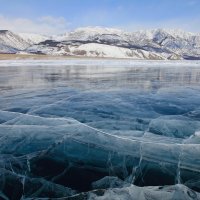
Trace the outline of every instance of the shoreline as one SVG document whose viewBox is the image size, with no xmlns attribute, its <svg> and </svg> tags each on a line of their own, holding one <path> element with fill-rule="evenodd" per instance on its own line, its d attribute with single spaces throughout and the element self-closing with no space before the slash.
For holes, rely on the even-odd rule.
<svg viewBox="0 0 200 200">
<path fill-rule="evenodd" d="M 87 59 L 94 60 L 126 60 L 137 61 L 141 60 L 142 62 L 142 59 L 123 58 L 107 57 L 95 57 L 77 56 L 72 56 L 56 55 L 32 54 L 8 54 L 0 53 L 0 60 L 77 60 L 89 60 Z M 157 60 L 150 59 L 149 60 L 155 61 Z"/>
<path fill-rule="evenodd" d="M 0 53 L 0 58 L 1 62 L 3 60 L 89 60 L 87 59 L 94 60 L 117 60 L 134 61 L 199 61 L 197 60 L 185 60 L 179 59 L 173 60 L 151 59 L 142 59 L 124 58 L 106 57 L 95 57 L 77 56 L 73 56 L 55 55 L 51 55 L 33 54 L 8 54 Z"/>
<path fill-rule="evenodd" d="M 192 60 L 186 59 L 170 59 L 172 60 L 164 59 L 143 59 L 125 58 L 106 57 L 99 57 L 73 56 L 55 55 L 34 54 L 12 54 L 0 53 L 0 61 L 9 60 L 17 61 L 18 60 L 28 60 L 26 61 L 37 60 L 56 61 L 56 60 L 60 61 L 69 60 L 89 60 L 96 61 L 94 60 L 115 61 L 128 61 L 132 62 L 137 61 L 135 62 L 141 61 L 148 62 L 146 61 L 153 62 L 196 62 L 200 62 L 200 60 L 196 59 L 190 59 Z"/>
</svg>

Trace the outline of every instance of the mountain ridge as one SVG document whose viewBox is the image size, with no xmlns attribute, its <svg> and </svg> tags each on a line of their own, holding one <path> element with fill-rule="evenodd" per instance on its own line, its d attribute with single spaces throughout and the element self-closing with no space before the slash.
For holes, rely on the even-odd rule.
<svg viewBox="0 0 200 200">
<path fill-rule="evenodd" d="M 69 56 L 102 57 L 121 58 L 144 59 L 166 60 L 181 59 L 195 59 L 200 60 L 200 34 L 197 34 L 180 30 L 166 29 L 161 29 L 143 30 L 132 32 L 124 31 L 119 29 L 98 27 L 85 27 L 76 29 L 73 31 L 58 35 L 48 36 L 38 34 L 18 33 L 20 34 L 14 33 L 8 30 L 0 30 L 0 53 L 21 53 L 54 55 Z"/>
</svg>

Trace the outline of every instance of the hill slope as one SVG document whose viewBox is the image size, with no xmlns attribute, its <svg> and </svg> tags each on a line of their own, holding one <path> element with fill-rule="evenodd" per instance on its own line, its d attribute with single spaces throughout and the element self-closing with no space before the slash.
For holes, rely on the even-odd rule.
<svg viewBox="0 0 200 200">
<path fill-rule="evenodd" d="M 23 50 L 30 46 L 30 44 L 21 37 L 19 35 L 7 30 L 0 30 L 0 52 L 3 53 L 13 53 L 18 51 Z"/>
<path fill-rule="evenodd" d="M 68 32 L 64 34 L 50 37 L 34 34 L 15 34 L 9 31 L 0 31 L 0 52 L 17 52 L 22 50 L 27 53 L 54 55 L 79 56 L 102 57 L 127 58 L 138 59 L 200 59 L 200 35 L 198 34 L 191 33 L 178 30 L 167 30 L 161 29 L 131 32 L 127 32 L 117 29 L 94 27 L 88 27 L 84 28 L 79 28 L 71 32 Z"/>
</svg>

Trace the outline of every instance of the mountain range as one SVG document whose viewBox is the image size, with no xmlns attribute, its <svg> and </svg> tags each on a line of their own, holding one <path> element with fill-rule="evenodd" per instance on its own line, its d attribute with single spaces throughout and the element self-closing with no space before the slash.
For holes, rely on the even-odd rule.
<svg viewBox="0 0 200 200">
<path fill-rule="evenodd" d="M 37 34 L 21 33 L 14 33 L 8 30 L 0 30 L 0 53 L 8 54 L 38 54 L 67 56 L 88 57 L 122 58 L 141 59 L 166 60 L 179 60 L 183 59 L 192 60 L 200 60 L 200 34 L 196 33 L 185 32 L 180 30 L 167 30 L 163 29 L 147 30 L 132 32 L 127 32 L 119 29 L 96 27 L 88 27 L 84 28 L 79 28 L 71 32 L 68 32 L 60 35 L 46 36 Z"/>
</svg>

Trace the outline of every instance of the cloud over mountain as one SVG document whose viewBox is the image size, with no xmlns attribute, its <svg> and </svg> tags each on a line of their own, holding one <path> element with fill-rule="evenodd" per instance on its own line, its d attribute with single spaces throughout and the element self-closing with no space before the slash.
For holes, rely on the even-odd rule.
<svg viewBox="0 0 200 200">
<path fill-rule="evenodd" d="M 57 17 L 47 16 L 40 17 L 36 19 L 22 18 L 12 18 L 1 15 L 0 16 L 0 21 L 1 29 L 12 30 L 10 31 L 19 32 L 35 33 L 46 34 L 55 34 L 64 32 L 68 29 L 69 23 L 70 22 L 67 22 L 65 18 L 61 17 Z"/>
</svg>

